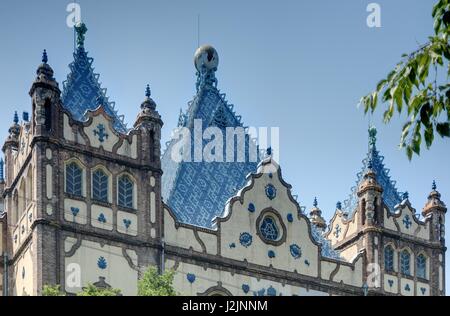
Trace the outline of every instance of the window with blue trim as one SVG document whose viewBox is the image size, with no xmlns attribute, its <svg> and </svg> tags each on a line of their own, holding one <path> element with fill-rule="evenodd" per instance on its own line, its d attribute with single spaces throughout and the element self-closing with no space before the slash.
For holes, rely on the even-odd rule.
<svg viewBox="0 0 450 316">
<path fill-rule="evenodd" d="M 417 257 L 416 261 L 417 277 L 425 279 L 426 277 L 426 257 L 422 254 L 421 254 Z"/>
<path fill-rule="evenodd" d="M 93 175 L 92 184 L 92 195 L 93 199 L 99 201 L 104 202 L 108 202 L 108 177 L 105 172 L 104 173 L 101 169 L 97 169 L 99 170 L 94 171 Z"/>
<path fill-rule="evenodd" d="M 66 193 L 76 196 L 82 196 L 82 183 L 83 173 L 82 169 L 74 162 L 69 164 L 66 167 Z"/>
<path fill-rule="evenodd" d="M 410 262 L 411 255 L 410 254 L 407 250 L 403 250 L 401 253 L 400 260 L 401 270 L 401 274 L 410 276 L 411 275 Z"/>
<path fill-rule="evenodd" d="M 389 272 L 393 272 L 394 270 L 394 252 L 393 248 L 389 245 L 384 249 L 384 259 L 385 271 Z"/>
<path fill-rule="evenodd" d="M 133 208 L 133 196 L 134 184 L 130 177 L 126 175 L 119 177 L 118 184 L 118 205 L 127 208 Z"/>
<path fill-rule="evenodd" d="M 266 217 L 265 217 L 261 225 L 261 226 L 260 230 L 263 237 L 267 240 L 273 241 L 277 241 L 279 238 L 279 230 L 275 221 L 272 217 L 268 216 Z"/>
</svg>

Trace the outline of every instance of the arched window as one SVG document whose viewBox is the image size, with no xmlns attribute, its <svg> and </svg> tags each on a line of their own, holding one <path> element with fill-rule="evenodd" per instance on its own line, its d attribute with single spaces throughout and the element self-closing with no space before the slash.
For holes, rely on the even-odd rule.
<svg viewBox="0 0 450 316">
<path fill-rule="evenodd" d="M 279 230 L 277 226 L 276 222 L 272 217 L 268 216 L 263 219 L 260 230 L 262 235 L 266 240 L 273 241 L 277 241 L 279 238 Z"/>
<path fill-rule="evenodd" d="M 118 183 L 118 205 L 127 208 L 133 208 L 133 204 L 134 184 L 130 177 L 126 175 L 124 175 L 119 178 Z"/>
<path fill-rule="evenodd" d="M 104 171 L 100 169 L 97 169 L 97 170 L 93 172 L 92 187 L 92 198 L 95 200 L 103 202 L 108 202 L 108 181 L 109 181 L 108 177 Z"/>
<path fill-rule="evenodd" d="M 384 252 L 384 259 L 385 271 L 388 272 L 393 272 L 394 270 L 394 251 L 392 247 L 392 246 L 389 245 L 385 247 Z"/>
<path fill-rule="evenodd" d="M 66 166 L 66 193 L 76 196 L 82 197 L 82 178 L 83 178 L 82 174 L 83 174 L 82 170 L 76 163 L 72 162 Z"/>
<path fill-rule="evenodd" d="M 406 249 L 401 252 L 400 262 L 401 268 L 401 273 L 404 275 L 411 275 L 410 263 L 410 259 L 411 255 Z"/>
<path fill-rule="evenodd" d="M 426 257 L 422 254 L 421 254 L 417 257 L 416 261 L 417 277 L 425 279 L 426 277 Z"/>
</svg>

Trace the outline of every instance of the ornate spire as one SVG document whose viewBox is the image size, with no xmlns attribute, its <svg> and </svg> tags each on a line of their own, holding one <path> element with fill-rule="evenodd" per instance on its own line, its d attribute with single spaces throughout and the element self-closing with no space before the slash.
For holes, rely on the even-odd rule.
<svg viewBox="0 0 450 316">
<path fill-rule="evenodd" d="M 74 27 L 76 32 L 77 42 L 78 47 L 84 47 L 85 35 L 86 34 L 88 30 L 85 24 L 83 23 L 79 23 L 78 25 Z"/>
<path fill-rule="evenodd" d="M 372 147 L 376 147 L 376 145 L 377 137 L 376 139 L 377 134 L 377 130 L 375 126 L 371 126 L 370 128 L 369 126 L 369 146 Z"/>
<path fill-rule="evenodd" d="M 136 127 L 142 123 L 142 122 L 150 120 L 156 120 L 160 122 L 161 126 L 163 124 L 160 116 L 156 110 L 157 105 L 156 105 L 155 101 L 151 98 L 151 92 L 150 85 L 147 85 L 146 88 L 145 93 L 145 97 L 146 97 L 144 101 L 141 105 L 141 111 L 138 116 L 134 125 Z"/>
<path fill-rule="evenodd" d="M 99 80 L 99 75 L 94 72 L 93 64 L 94 60 L 88 56 L 84 46 L 85 42 L 85 36 L 88 30 L 84 23 L 79 23 L 75 28 L 77 44 L 77 48 L 74 54 L 74 61 L 69 65 L 70 69 L 67 79 L 63 84 L 64 89 L 61 97 L 64 108 L 72 114 L 73 119 L 81 122 L 86 121 L 86 112 L 95 110 L 98 106 L 99 96 L 103 97 L 102 104 L 106 113 L 113 119 L 115 131 L 125 134 L 129 131 L 125 123 L 123 115 L 119 115 L 115 107 L 115 103 L 110 101 L 107 95 L 107 90 L 101 87 Z"/>
<path fill-rule="evenodd" d="M 146 97 L 144 101 L 141 105 L 141 109 L 143 110 L 147 109 L 154 110 L 156 109 L 156 104 L 152 98 L 151 97 L 151 91 L 149 83 L 146 87 L 145 94 Z"/>
<path fill-rule="evenodd" d="M 48 58 L 47 54 L 46 49 L 44 49 L 42 58 L 42 62 L 45 64 L 47 64 L 48 60 Z"/>
<path fill-rule="evenodd" d="M 352 191 L 348 199 L 343 202 L 343 210 L 351 217 L 357 208 L 358 202 L 358 191 L 362 182 L 365 180 L 365 176 L 369 169 L 371 170 L 376 180 L 383 190 L 382 195 L 383 201 L 391 212 L 395 212 L 395 206 L 402 202 L 402 196 L 398 191 L 396 187 L 396 182 L 391 179 L 390 174 L 390 170 L 385 167 L 384 162 L 384 158 L 377 149 L 376 145 L 378 132 L 374 126 L 371 126 L 368 131 L 368 152 L 366 157 L 363 161 L 363 166 L 361 171 L 357 175 L 356 185 L 352 187 L 351 191 Z"/>
<path fill-rule="evenodd" d="M 435 210 L 439 211 L 446 212 L 447 209 L 445 203 L 441 201 L 441 195 L 437 190 L 437 186 L 435 181 L 433 181 L 432 186 L 432 192 L 429 194 L 427 203 L 426 204 L 423 209 L 422 214 L 425 218 Z"/>
<path fill-rule="evenodd" d="M 403 200 L 408 200 L 409 198 L 409 192 L 407 191 L 405 192 L 404 192 L 402 196 Z"/>
<path fill-rule="evenodd" d="M 58 85 L 53 77 L 54 76 L 54 72 L 53 70 L 48 63 L 48 55 L 46 50 L 44 48 L 43 52 L 41 62 L 42 60 L 42 64 L 40 64 L 36 72 L 37 76 L 36 82 L 43 82 L 49 84 L 54 87 L 57 87 Z"/>
<path fill-rule="evenodd" d="M 219 57 L 216 50 L 212 46 L 208 45 L 200 46 L 195 53 L 194 59 L 194 63 L 197 70 L 197 82 L 196 87 L 198 91 L 205 86 L 211 86 L 215 88 L 217 87 L 217 80 L 215 76 L 215 73 L 217 70 L 219 62 Z"/>
<path fill-rule="evenodd" d="M 316 196 L 314 199 L 312 211 L 311 209 L 310 214 L 310 219 L 312 224 L 322 231 L 323 231 L 326 229 L 327 225 L 325 220 L 322 216 L 322 212 L 318 207 L 318 202 Z"/>
<path fill-rule="evenodd" d="M 19 112 L 15 111 L 13 121 L 15 125 L 18 125 L 19 121 L 19 118 L 18 113 Z"/>
</svg>

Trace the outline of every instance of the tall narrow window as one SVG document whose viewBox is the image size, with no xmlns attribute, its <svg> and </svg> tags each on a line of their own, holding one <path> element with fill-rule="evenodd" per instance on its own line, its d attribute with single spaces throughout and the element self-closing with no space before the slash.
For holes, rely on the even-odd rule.
<svg viewBox="0 0 450 316">
<path fill-rule="evenodd" d="M 108 202 L 108 177 L 102 170 L 98 169 L 93 173 L 92 190 L 92 195 L 93 199 L 99 201 L 104 202 Z"/>
<path fill-rule="evenodd" d="M 422 254 L 421 254 L 417 257 L 416 261 L 417 277 L 425 279 L 426 277 L 426 257 Z"/>
<path fill-rule="evenodd" d="M 47 100 L 44 106 L 45 123 L 45 127 L 47 131 L 51 131 L 52 127 L 52 113 L 51 102 L 48 100 Z"/>
<path fill-rule="evenodd" d="M 384 249 L 384 257 L 385 271 L 388 272 L 393 272 L 394 270 L 394 252 L 393 248 L 389 245 Z"/>
<path fill-rule="evenodd" d="M 82 195 L 82 169 L 75 163 L 71 163 L 66 166 L 66 193 L 67 193 L 72 195 L 81 197 Z"/>
<path fill-rule="evenodd" d="M 133 182 L 128 176 L 124 175 L 119 178 L 118 185 L 118 204 L 123 207 L 129 208 L 133 208 L 133 196 L 134 184 Z"/>
<path fill-rule="evenodd" d="M 409 276 L 411 275 L 410 262 L 410 254 L 406 249 L 401 252 L 400 265 L 401 263 L 401 272 L 403 275 L 407 275 Z"/>
</svg>

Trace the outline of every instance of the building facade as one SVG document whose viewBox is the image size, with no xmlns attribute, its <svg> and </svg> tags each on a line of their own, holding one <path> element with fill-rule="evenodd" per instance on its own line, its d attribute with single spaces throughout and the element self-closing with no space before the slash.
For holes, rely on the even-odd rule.
<svg viewBox="0 0 450 316">
<path fill-rule="evenodd" d="M 194 55 L 197 74 L 196 95 L 179 117 L 178 131 L 189 135 L 182 147 L 176 138 L 167 143 L 165 150 L 161 150 L 161 131 L 163 123 L 148 86 L 133 127 L 129 129 L 100 85 L 84 46 L 86 27 L 82 24 L 77 27 L 77 46 L 67 79 L 61 91 L 45 52 L 30 91 L 31 113 L 24 113 L 21 121 L 16 113 L 3 147 L 4 158 L 0 162 L 0 215 L 1 291 L 6 295 L 40 295 L 44 286 L 57 284 L 69 294 L 75 294 L 88 284 L 121 289 L 124 295 L 136 295 L 138 279 L 150 265 L 160 270 L 175 269 L 175 290 L 182 295 L 293 295 L 297 296 L 374 295 L 436 296 L 445 294 L 445 206 L 434 182 L 421 215 L 411 206 L 407 193 L 398 192 L 376 146 L 376 129 L 370 128 L 369 150 L 350 196 L 344 203 L 338 203 L 334 217 L 327 225 L 316 199 L 309 213 L 294 198 L 270 149 L 262 153 L 249 134 L 238 134 L 247 128 L 217 87 L 218 53 L 210 46 L 201 46 Z M 217 160 L 174 159 L 174 152 L 184 157 L 197 156 L 195 132 L 205 133 L 213 127 L 216 135 L 226 136 L 231 126 L 243 151 L 235 147 L 229 152 L 221 147 L 214 147 L 214 157 L 230 155 L 238 161 L 230 163 Z M 202 137 L 200 143 L 202 148 L 211 144 Z"/>
</svg>

